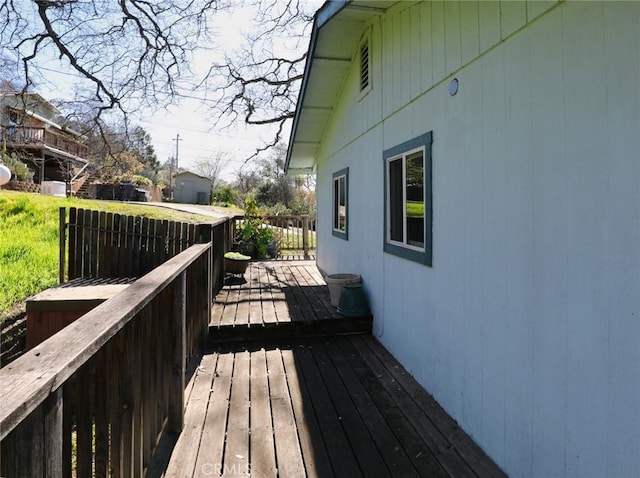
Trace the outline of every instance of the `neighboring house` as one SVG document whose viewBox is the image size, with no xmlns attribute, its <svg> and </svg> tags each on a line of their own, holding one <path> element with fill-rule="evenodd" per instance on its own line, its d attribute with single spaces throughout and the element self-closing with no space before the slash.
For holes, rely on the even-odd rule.
<svg viewBox="0 0 640 478">
<path fill-rule="evenodd" d="M 34 182 L 39 183 L 46 181 L 62 181 L 70 185 L 76 180 L 87 165 L 87 147 L 83 144 L 80 134 L 60 124 L 56 119 L 61 112 L 36 92 L 19 93 L 4 84 L 0 90 L 0 140 L 6 141 L 7 152 L 20 152 L 22 157 L 27 156 L 30 163 L 28 165 L 34 172 Z"/>
<path fill-rule="evenodd" d="M 524 1 L 485 2 L 329 1 L 317 12 L 287 159 L 288 172 L 317 172 L 318 224 L 317 263 L 325 273 L 361 273 L 374 317 L 374 332 L 382 343 L 510 476 L 638 477 L 640 466 L 640 2 Z"/>
<path fill-rule="evenodd" d="M 200 204 L 210 204 L 212 184 L 209 178 L 203 177 L 191 172 L 179 172 L 174 177 L 174 200 L 181 203 Z"/>
</svg>

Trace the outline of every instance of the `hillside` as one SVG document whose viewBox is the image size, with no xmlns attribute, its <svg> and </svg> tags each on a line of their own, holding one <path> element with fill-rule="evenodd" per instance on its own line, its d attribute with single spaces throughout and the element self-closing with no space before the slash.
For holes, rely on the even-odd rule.
<svg viewBox="0 0 640 478">
<path fill-rule="evenodd" d="M 108 201 L 95 201 L 71 198 L 60 198 L 42 195 L 0 190 L 0 321 L 13 313 L 13 309 L 28 297 L 58 283 L 59 227 L 59 207 L 75 207 L 133 215 L 140 215 L 154 218 L 188 222 L 211 221 L 208 217 L 157 207 L 132 203 L 124 203 Z"/>
</svg>

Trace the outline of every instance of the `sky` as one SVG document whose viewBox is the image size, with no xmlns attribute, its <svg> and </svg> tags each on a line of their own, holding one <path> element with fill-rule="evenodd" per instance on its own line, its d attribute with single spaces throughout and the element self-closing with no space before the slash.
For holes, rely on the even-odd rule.
<svg viewBox="0 0 640 478">
<path fill-rule="evenodd" d="M 163 163 L 175 156 L 177 151 L 179 167 L 187 169 L 193 168 L 196 160 L 214 157 L 221 152 L 230 159 L 222 172 L 222 178 L 227 181 L 232 181 L 240 168 L 252 166 L 245 163 L 245 159 L 252 155 L 256 149 L 271 141 L 276 130 L 275 126 L 257 127 L 237 124 L 229 128 L 216 128 L 211 112 L 202 101 L 195 99 L 183 99 L 176 105 L 154 111 L 148 110 L 138 111 L 131 124 L 142 126 L 150 135 L 158 160 Z M 195 57 L 196 72 L 200 66 L 200 73 L 206 70 L 216 58 L 216 52 L 221 59 L 225 53 L 238 48 L 242 43 L 242 34 L 247 31 L 246 26 L 256 23 L 251 21 L 252 10 L 239 6 L 234 8 L 232 14 L 218 13 L 214 16 L 216 35 L 216 45 L 222 46 L 215 52 L 202 53 L 200 57 Z M 74 76 L 61 71 L 47 84 L 36 86 L 36 90 L 47 99 L 59 98 L 66 85 L 71 90 Z M 324 0 L 301 0 L 311 11 L 315 11 Z M 298 45 L 298 50 L 305 51 L 308 45 L 308 38 L 304 38 Z M 288 140 L 291 124 L 288 124 L 282 136 L 284 140 Z M 202 96 L 202 92 L 195 91 L 193 96 Z"/>
</svg>

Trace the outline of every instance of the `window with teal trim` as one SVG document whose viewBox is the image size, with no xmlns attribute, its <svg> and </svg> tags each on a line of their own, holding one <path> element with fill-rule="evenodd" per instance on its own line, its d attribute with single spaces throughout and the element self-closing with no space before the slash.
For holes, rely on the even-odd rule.
<svg viewBox="0 0 640 478">
<path fill-rule="evenodd" d="M 386 150 L 383 154 L 385 171 L 385 226 L 384 251 L 416 262 L 432 266 L 432 194 L 431 181 L 432 159 L 431 153 L 432 133 L 430 132 Z"/>
</svg>

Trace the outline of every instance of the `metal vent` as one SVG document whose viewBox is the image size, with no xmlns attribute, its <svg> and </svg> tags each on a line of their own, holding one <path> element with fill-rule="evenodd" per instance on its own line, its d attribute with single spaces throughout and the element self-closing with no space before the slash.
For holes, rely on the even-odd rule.
<svg viewBox="0 0 640 478">
<path fill-rule="evenodd" d="M 360 47 L 360 90 L 362 91 L 369 87 L 370 83 L 369 70 L 369 45 L 367 40 Z"/>
</svg>

